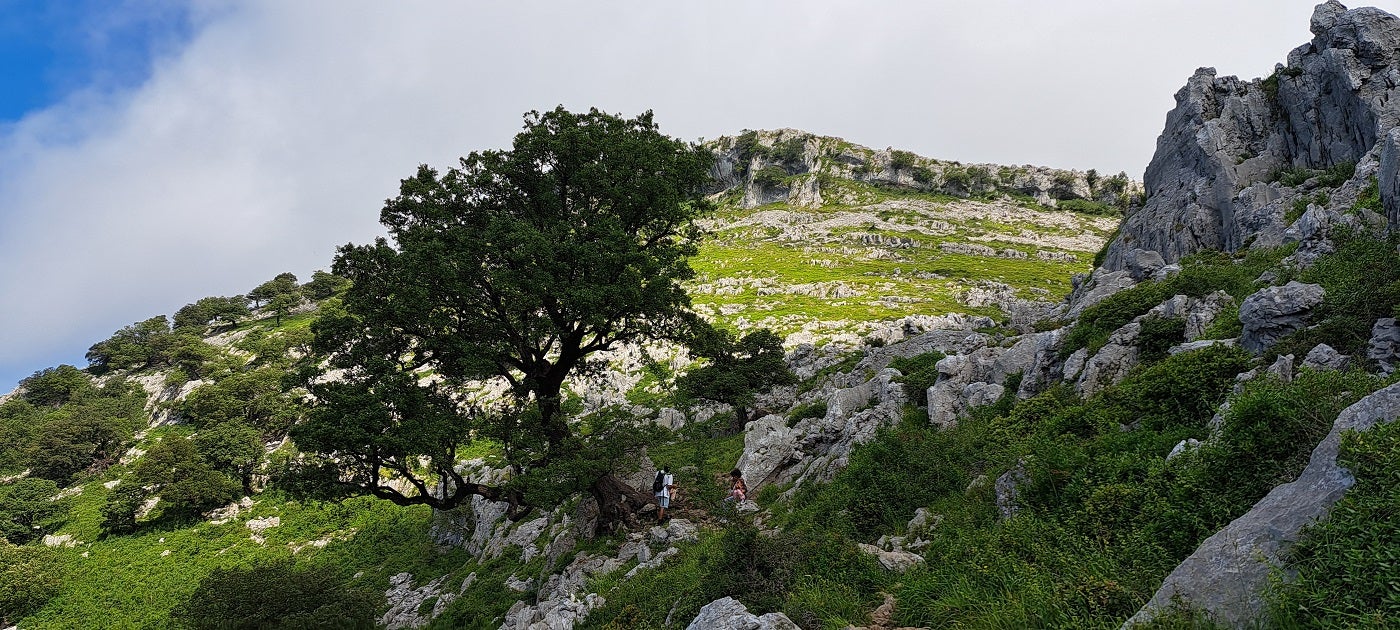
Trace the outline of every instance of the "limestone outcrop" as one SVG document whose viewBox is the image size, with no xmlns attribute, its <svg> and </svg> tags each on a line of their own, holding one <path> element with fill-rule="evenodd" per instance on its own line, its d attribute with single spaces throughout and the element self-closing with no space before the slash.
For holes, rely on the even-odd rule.
<svg viewBox="0 0 1400 630">
<path fill-rule="evenodd" d="M 1400 413 L 1400 384 L 1393 384 L 1361 399 L 1340 413 L 1328 434 L 1313 451 L 1308 466 L 1295 481 L 1278 486 L 1243 515 L 1205 541 L 1169 575 L 1146 606 L 1124 624 L 1124 629 L 1147 623 L 1176 604 L 1206 613 L 1215 622 L 1231 628 L 1253 628 L 1265 608 L 1264 595 L 1272 572 L 1282 563 L 1284 552 L 1299 539 L 1302 529 L 1322 518 L 1355 482 L 1350 472 L 1336 461 L 1343 431 L 1366 431 L 1377 425 L 1393 421 Z"/>
<path fill-rule="evenodd" d="M 782 613 L 768 613 L 760 616 L 750 613 L 744 605 L 731 597 L 726 597 L 705 605 L 694 620 L 687 626 L 687 630 L 801 630 L 798 626 Z"/>
<path fill-rule="evenodd" d="M 1205 249 L 1235 251 L 1249 244 L 1274 245 L 1282 242 L 1286 210 L 1315 186 L 1315 180 L 1291 187 L 1274 180 L 1282 169 L 1320 170 L 1356 163 L 1351 194 L 1371 175 L 1362 166 L 1369 158 L 1378 164 L 1382 202 L 1393 223 L 1400 215 L 1400 136 L 1392 132 L 1400 118 L 1395 102 L 1400 95 L 1400 33 L 1396 17 L 1372 7 L 1349 10 L 1334 0 L 1318 6 L 1311 19 L 1312 41 L 1293 50 L 1270 78 L 1244 81 L 1232 76 L 1218 77 L 1213 68 L 1199 68 L 1179 92 L 1144 178 L 1148 198 L 1142 208 L 1126 217 L 1119 233 L 1107 250 L 1102 267 L 1110 272 L 1129 269 L 1133 250 L 1157 251 L 1166 263 L 1173 263 L 1190 253 Z"/>
</svg>

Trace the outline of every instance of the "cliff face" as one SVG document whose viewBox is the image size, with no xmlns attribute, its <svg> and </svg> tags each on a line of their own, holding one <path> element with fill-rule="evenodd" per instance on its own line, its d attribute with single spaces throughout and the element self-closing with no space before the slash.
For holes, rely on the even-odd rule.
<svg viewBox="0 0 1400 630">
<path fill-rule="evenodd" d="M 1213 68 L 1200 68 L 1179 92 L 1144 178 L 1148 198 L 1141 209 L 1128 215 L 1102 263 L 1108 271 L 1125 270 L 1134 249 L 1159 252 L 1168 264 L 1202 248 L 1233 251 L 1251 243 L 1276 244 L 1283 238 L 1285 208 L 1296 197 L 1293 190 L 1273 180 L 1282 169 L 1325 169 L 1349 163 L 1378 162 L 1379 169 L 1358 169 L 1357 178 L 1378 174 L 1383 202 L 1393 222 L 1400 214 L 1400 135 L 1391 135 L 1400 119 L 1400 103 L 1395 100 L 1400 82 L 1400 32 L 1398 18 L 1373 7 L 1349 10 L 1334 0 L 1318 6 L 1311 20 L 1312 41 L 1293 50 L 1270 78 L 1244 81 L 1232 76 L 1217 77 Z"/>
<path fill-rule="evenodd" d="M 1026 165 L 973 164 L 927 158 L 891 148 L 879 151 L 837 138 L 820 136 L 793 129 L 746 131 L 738 136 L 720 138 L 709 144 L 716 152 L 717 162 L 714 168 L 714 191 L 741 190 L 740 206 L 747 209 L 781 201 L 803 209 L 843 202 L 840 191 L 830 188 L 832 178 L 913 191 L 940 193 L 960 197 L 982 197 L 1003 194 L 1030 198 L 1040 205 L 1054 207 L 1063 200 L 1087 200 L 1124 209 L 1139 199 L 1143 187 L 1123 174 L 1108 176 L 1092 171 L 1081 171 Z"/>
</svg>

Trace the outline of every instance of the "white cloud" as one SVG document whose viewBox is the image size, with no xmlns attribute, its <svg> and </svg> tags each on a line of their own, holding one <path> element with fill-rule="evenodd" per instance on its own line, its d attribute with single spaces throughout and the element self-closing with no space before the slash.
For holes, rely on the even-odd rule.
<svg viewBox="0 0 1400 630">
<path fill-rule="evenodd" d="M 269 1 L 200 5 L 198 31 L 187 45 L 158 60 L 149 81 L 124 93 L 85 93 L 0 131 L 0 384 L 61 361 L 79 361 L 86 347 L 127 323 L 173 310 L 202 296 L 240 293 L 283 270 L 305 275 L 329 264 L 335 246 L 376 236 L 378 208 L 420 161 L 446 168 L 470 150 L 506 145 L 528 109 L 597 107 L 627 114 L 653 108 L 664 131 L 686 138 L 712 137 L 746 128 L 800 127 L 879 147 L 892 145 L 947 159 L 1043 164 L 1141 175 L 1174 93 L 1198 64 L 1248 76 L 1264 75 L 1294 46 L 1306 41 L 1311 2 L 1054 3 L 1005 0 L 978 2 L 625 2 L 603 3 L 293 2 Z"/>
</svg>

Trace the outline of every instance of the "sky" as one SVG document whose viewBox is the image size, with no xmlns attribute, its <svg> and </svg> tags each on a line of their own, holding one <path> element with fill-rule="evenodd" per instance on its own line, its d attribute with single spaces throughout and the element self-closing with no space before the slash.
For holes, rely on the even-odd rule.
<svg viewBox="0 0 1400 630">
<path fill-rule="evenodd" d="M 1248 78 L 1268 75 L 1289 50 L 1308 41 L 1313 2 L 1292 0 L 1174 0 L 1103 2 L 1056 0 L 767 1 L 452 2 L 423 0 L 0 0 L 0 394 L 37 370 L 65 363 L 84 366 L 87 347 L 130 323 L 173 311 L 203 296 L 241 294 L 283 271 L 309 280 L 312 270 L 329 268 L 336 246 L 379 236 L 378 209 L 423 162 L 445 171 L 470 151 L 508 146 L 528 110 L 593 108 L 631 116 L 650 108 L 664 133 L 689 140 L 785 126 L 949 160 L 1089 169 L 1141 178 L 1176 92 L 1198 66 Z M 1400 0 L 1377 3 L 1400 13 Z"/>
</svg>

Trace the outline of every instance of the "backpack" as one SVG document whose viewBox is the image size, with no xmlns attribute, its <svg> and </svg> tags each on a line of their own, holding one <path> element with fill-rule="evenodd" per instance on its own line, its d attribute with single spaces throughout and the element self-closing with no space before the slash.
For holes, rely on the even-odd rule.
<svg viewBox="0 0 1400 630">
<path fill-rule="evenodd" d="M 658 470 L 652 485 L 652 492 L 660 492 L 664 487 L 664 482 L 665 470 Z"/>
</svg>

